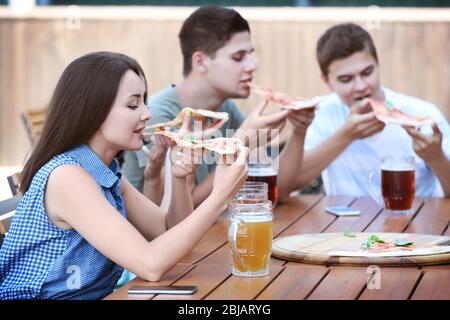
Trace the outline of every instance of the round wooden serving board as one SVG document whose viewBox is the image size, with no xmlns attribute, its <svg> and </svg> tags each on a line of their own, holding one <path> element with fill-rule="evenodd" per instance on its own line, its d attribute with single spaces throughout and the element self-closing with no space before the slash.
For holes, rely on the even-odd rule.
<svg viewBox="0 0 450 320">
<path fill-rule="evenodd" d="M 450 263 L 450 248 L 448 243 L 447 246 L 439 246 L 438 244 L 450 240 L 449 237 L 431 235 L 400 233 L 353 233 L 354 237 L 350 237 L 346 236 L 342 233 L 320 233 L 318 234 L 308 234 L 291 236 L 278 238 L 273 240 L 272 255 L 277 258 L 285 260 L 313 264 L 359 266 L 375 265 L 384 266 L 417 266 L 443 264 Z M 396 252 L 390 252 L 388 257 L 380 257 L 379 254 L 372 254 L 361 248 L 361 246 L 372 234 L 376 235 L 381 239 L 387 242 L 392 242 L 397 239 L 412 241 L 414 246 L 426 246 L 417 253 L 420 255 L 411 255 L 410 251 L 406 251 L 403 247 L 395 247 Z"/>
</svg>

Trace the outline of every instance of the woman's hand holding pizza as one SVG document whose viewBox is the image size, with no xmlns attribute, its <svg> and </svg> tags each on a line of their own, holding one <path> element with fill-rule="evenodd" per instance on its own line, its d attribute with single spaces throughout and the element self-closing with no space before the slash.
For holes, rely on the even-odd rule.
<svg viewBox="0 0 450 320">
<path fill-rule="evenodd" d="M 164 163 L 166 152 L 169 146 L 169 141 L 166 137 L 158 136 L 152 136 L 151 140 L 153 144 L 151 149 L 149 151 L 144 145 L 144 152 L 146 152 L 148 156 L 148 160 L 146 166 L 144 170 L 144 179 L 148 180 L 154 178 L 159 177 L 162 167 Z"/>
<path fill-rule="evenodd" d="M 249 152 L 248 148 L 239 144 L 237 149 L 239 149 L 237 158 L 235 160 L 231 157 L 222 156 L 222 158 L 217 165 L 214 177 L 212 194 L 224 201 L 227 202 L 232 199 L 232 198 L 244 183 L 246 179 L 248 170 L 247 163 Z"/>
<path fill-rule="evenodd" d="M 170 141 L 171 148 L 171 152 L 170 156 L 172 167 L 172 176 L 179 178 L 184 178 L 190 174 L 194 174 L 197 167 L 201 162 L 202 160 L 203 153 L 201 148 L 195 149 L 178 146 L 174 141 Z M 183 124 L 178 133 L 182 137 L 189 135 L 193 135 L 192 128 L 192 115 L 185 115 L 183 120 Z"/>
</svg>

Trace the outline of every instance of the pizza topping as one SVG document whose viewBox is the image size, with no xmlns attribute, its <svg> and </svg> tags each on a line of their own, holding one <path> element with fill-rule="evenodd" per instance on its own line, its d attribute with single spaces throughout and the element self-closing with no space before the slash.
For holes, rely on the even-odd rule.
<svg viewBox="0 0 450 320">
<path fill-rule="evenodd" d="M 377 236 L 372 234 L 361 246 L 363 249 L 373 253 L 382 252 L 386 252 L 395 250 L 399 250 L 395 247 L 402 247 L 401 251 L 402 250 L 409 250 L 414 247 L 412 241 L 399 239 L 395 239 L 393 242 L 389 241 L 387 242 L 381 239 Z"/>
<path fill-rule="evenodd" d="M 385 243 L 385 241 L 380 239 L 379 237 L 375 235 L 371 235 L 364 243 L 363 241 L 362 248 L 366 250 L 372 249 L 375 245 L 377 243 Z"/>
<path fill-rule="evenodd" d="M 409 246 L 413 244 L 413 243 L 414 242 L 400 239 L 395 239 L 394 242 L 396 246 L 400 246 L 404 247 L 405 246 Z"/>
<path fill-rule="evenodd" d="M 196 137 L 189 135 L 185 135 L 183 139 L 186 141 L 191 142 L 193 144 L 200 144 L 201 142 L 202 141 L 195 138 Z"/>
<path fill-rule="evenodd" d="M 344 236 L 349 237 L 356 237 L 356 235 L 351 233 L 350 229 L 348 229 L 350 228 L 346 226 L 344 229 Z"/>
<path fill-rule="evenodd" d="M 390 101 L 386 100 L 385 99 L 385 104 L 389 112 L 393 111 L 395 108 L 394 106 Z"/>
</svg>

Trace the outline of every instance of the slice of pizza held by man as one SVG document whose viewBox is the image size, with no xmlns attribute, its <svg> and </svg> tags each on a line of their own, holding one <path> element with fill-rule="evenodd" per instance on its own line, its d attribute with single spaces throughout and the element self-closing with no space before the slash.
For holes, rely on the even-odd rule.
<svg viewBox="0 0 450 320">
<path fill-rule="evenodd" d="M 434 122 L 430 117 L 424 116 L 417 116 L 409 115 L 397 109 L 397 108 L 387 101 L 383 102 L 368 98 L 367 99 L 373 110 L 377 119 L 385 123 L 394 123 L 407 126 L 412 126 L 430 125 Z"/>
<path fill-rule="evenodd" d="M 266 100 L 278 104 L 281 108 L 289 110 L 296 110 L 312 108 L 317 108 L 317 107 L 321 100 L 321 96 L 317 96 L 310 99 L 299 97 L 293 97 L 281 92 L 274 91 L 271 89 L 265 89 L 258 86 L 249 82 L 248 83 L 249 87 L 257 94 L 261 96 Z"/>
</svg>

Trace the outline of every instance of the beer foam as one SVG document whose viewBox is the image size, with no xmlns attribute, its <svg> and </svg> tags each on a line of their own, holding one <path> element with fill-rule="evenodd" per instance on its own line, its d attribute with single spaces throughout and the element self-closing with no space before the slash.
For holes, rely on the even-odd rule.
<svg viewBox="0 0 450 320">
<path fill-rule="evenodd" d="M 409 164 L 387 164 L 381 166 L 381 170 L 388 171 L 414 171 L 415 169 L 414 167 Z"/>
<path fill-rule="evenodd" d="M 276 176 L 277 175 L 277 171 L 275 169 L 271 168 L 256 168 L 250 167 L 248 170 L 248 175 L 254 177 L 272 176 Z"/>
</svg>

